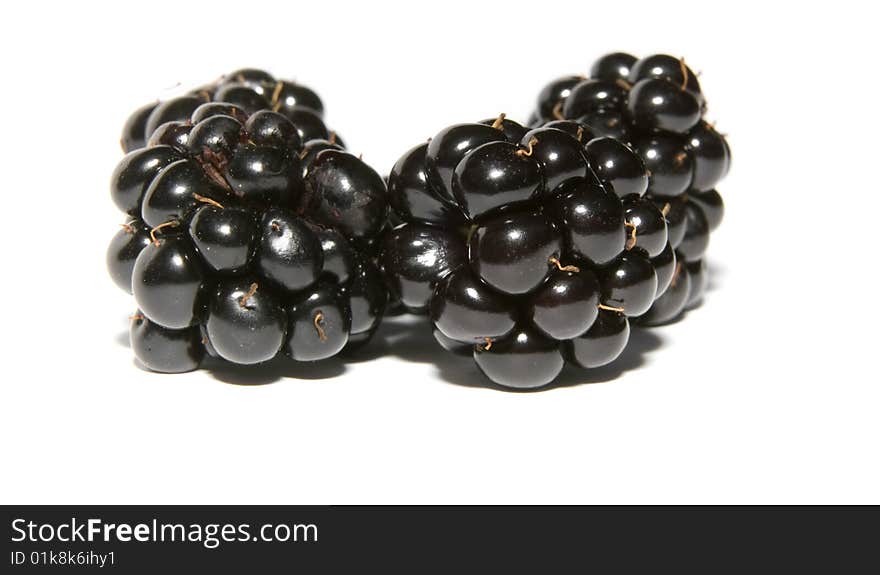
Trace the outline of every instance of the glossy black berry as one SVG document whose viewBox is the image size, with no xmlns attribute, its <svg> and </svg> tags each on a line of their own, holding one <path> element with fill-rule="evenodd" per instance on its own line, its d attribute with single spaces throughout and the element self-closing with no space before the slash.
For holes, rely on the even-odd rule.
<svg viewBox="0 0 880 575">
<path fill-rule="evenodd" d="M 308 108 L 298 107 L 286 109 L 282 112 L 295 126 L 302 142 L 306 142 L 319 139 L 326 140 L 330 138 L 330 133 L 319 114 Z"/>
<path fill-rule="evenodd" d="M 207 101 L 204 97 L 196 95 L 187 95 L 165 101 L 156 106 L 149 116 L 145 126 L 144 136 L 147 140 L 159 126 L 167 122 L 178 121 L 189 121 L 194 111 L 202 104 Z"/>
<path fill-rule="evenodd" d="M 136 149 L 144 147 L 146 143 L 146 124 L 151 113 L 159 103 L 153 102 L 135 110 L 128 118 L 123 126 L 120 143 L 123 152 L 128 153 Z"/>
<path fill-rule="evenodd" d="M 378 327 L 383 316 L 388 302 L 388 293 L 381 273 L 375 265 L 367 258 L 359 258 L 351 280 L 340 288 L 341 295 L 347 299 L 351 315 L 351 336 L 349 340 L 349 348 L 353 342 L 353 337 L 359 343 L 365 343 Z M 358 337 L 365 334 L 367 337 Z"/>
<path fill-rule="evenodd" d="M 664 79 L 681 88 L 685 89 L 697 98 L 702 105 L 702 96 L 700 86 L 696 74 L 684 63 L 683 59 L 663 54 L 656 54 L 637 60 L 631 67 L 629 78 L 630 83 L 634 84 L 641 80 L 649 78 L 657 78 Z"/>
<path fill-rule="evenodd" d="M 590 167 L 605 187 L 611 189 L 621 198 L 633 195 L 643 196 L 647 190 L 649 181 L 646 168 L 640 157 L 625 144 L 616 139 L 609 137 L 601 137 L 590 140 L 585 147 L 586 156 Z"/>
<path fill-rule="evenodd" d="M 109 274 L 117 286 L 129 293 L 132 293 L 132 274 L 136 258 L 144 248 L 151 243 L 150 230 L 139 220 L 133 220 L 121 226 L 111 241 L 106 254 L 106 263 Z"/>
<path fill-rule="evenodd" d="M 545 123 L 540 127 L 545 128 L 553 128 L 565 132 L 576 139 L 579 143 L 583 144 L 597 137 L 590 128 L 574 120 L 554 120 Z"/>
<path fill-rule="evenodd" d="M 625 315 L 612 311 L 600 310 L 598 316 L 590 329 L 584 335 L 565 342 L 565 357 L 571 362 L 583 368 L 596 368 L 610 363 L 620 356 L 629 339 L 630 331 L 629 323 Z"/>
<path fill-rule="evenodd" d="M 648 258 L 638 253 L 627 252 L 612 263 L 598 270 L 599 281 L 602 288 L 602 304 L 610 307 L 621 308 L 621 313 L 631 317 L 641 315 L 649 309 L 657 292 L 658 280 L 655 270 Z"/>
<path fill-rule="evenodd" d="M 689 200 L 697 205 L 703 212 L 707 220 L 710 231 L 714 231 L 719 227 L 724 215 L 724 204 L 721 196 L 715 189 L 703 192 L 693 191 L 688 193 Z"/>
<path fill-rule="evenodd" d="M 504 114 L 496 118 L 492 118 L 481 121 L 480 124 L 489 125 L 501 131 L 508 142 L 518 143 L 530 129 L 517 122 L 506 118 Z"/>
<path fill-rule="evenodd" d="M 487 125 L 476 124 L 459 124 L 451 126 L 443 130 L 430 140 L 426 152 L 425 169 L 430 185 L 434 191 L 449 200 L 453 200 L 452 181 L 455 168 L 467 153 L 486 143 L 498 141 L 505 141 L 505 135 L 502 131 Z"/>
<path fill-rule="evenodd" d="M 694 163 L 694 173 L 691 188 L 700 191 L 710 191 L 727 174 L 731 160 L 729 148 L 723 136 L 716 131 L 713 126 L 702 120 L 686 135 L 686 145 Z"/>
<path fill-rule="evenodd" d="M 448 337 L 435 327 L 432 331 L 434 337 L 438 344 L 444 349 L 457 355 L 466 356 L 471 356 L 473 351 L 474 344 L 467 342 L 460 342 Z"/>
<path fill-rule="evenodd" d="M 442 224 L 452 224 L 463 221 L 464 217 L 457 206 L 450 201 L 442 199 L 429 185 L 425 166 L 428 144 L 424 143 L 412 148 L 397 161 L 391 170 L 388 180 L 388 202 L 397 214 L 406 221 L 418 221 Z"/>
<path fill-rule="evenodd" d="M 285 150 L 270 145 L 251 143 L 239 145 L 226 167 L 224 174 L 225 180 L 231 188 L 231 193 L 246 203 L 263 206 L 272 205 L 294 208 L 303 196 L 304 187 L 299 159 Z"/>
<path fill-rule="evenodd" d="M 590 177 L 595 178 L 587 164 L 582 145 L 577 139 L 564 131 L 552 128 L 538 128 L 527 133 L 520 143 L 530 158 L 534 159 L 540 166 L 543 174 L 545 191 L 551 194 L 555 192 L 558 186 L 571 179 Z"/>
<path fill-rule="evenodd" d="M 266 71 L 254 68 L 241 68 L 230 73 L 223 79 L 229 82 L 235 82 L 255 87 L 269 85 L 275 82 L 274 77 Z M 263 94 L 262 90 L 260 93 Z"/>
<path fill-rule="evenodd" d="M 683 137 L 671 134 L 659 134 L 638 139 L 635 149 L 642 159 L 650 174 L 648 192 L 655 196 L 676 196 L 686 191 L 690 186 L 693 176 L 693 161 L 691 156 L 688 152 Z"/>
<path fill-rule="evenodd" d="M 262 95 L 246 84 L 236 82 L 232 82 L 220 86 L 214 96 L 215 101 L 232 104 L 243 110 L 248 114 L 252 114 L 264 109 L 270 108 L 269 101 Z"/>
<path fill-rule="evenodd" d="M 651 326 L 663 325 L 677 319 L 684 310 L 689 298 L 691 281 L 691 276 L 687 272 L 683 261 L 675 266 L 667 288 L 654 302 L 648 312 L 638 318 L 638 323 L 642 325 Z"/>
<path fill-rule="evenodd" d="M 147 143 L 147 147 L 164 146 L 169 146 L 177 150 L 180 154 L 185 155 L 190 153 L 189 144 L 189 135 L 192 131 L 193 125 L 187 121 L 178 121 L 176 122 L 167 122 L 159 126 L 151 135 Z"/>
<path fill-rule="evenodd" d="M 544 335 L 557 340 L 566 340 L 582 335 L 590 328 L 597 317 L 600 287 L 593 273 L 585 268 L 577 271 L 566 272 L 556 271 L 531 299 L 529 313 L 532 322 Z"/>
<path fill-rule="evenodd" d="M 208 267 L 216 271 L 233 273 L 241 271 L 248 266 L 259 236 L 258 221 L 255 213 L 248 208 L 228 207 L 222 208 L 212 205 L 206 205 L 196 210 L 189 227 L 189 233 L 194 245 Z"/>
<path fill-rule="evenodd" d="M 499 338 L 509 333 L 515 327 L 514 309 L 507 297 L 497 293 L 486 286 L 465 266 L 454 271 L 438 284 L 435 296 L 430 301 L 430 315 L 435 328 L 451 340 L 462 342 L 485 343 L 486 339 Z"/>
<path fill-rule="evenodd" d="M 683 134 L 695 126 L 700 119 L 701 113 L 699 101 L 690 93 L 662 78 L 648 78 L 638 82 L 630 89 L 627 105 L 629 115 L 639 130 L 644 132 L 665 131 Z"/>
<path fill-rule="evenodd" d="M 538 115 L 539 119 L 549 119 L 557 117 L 561 112 L 561 105 L 569 96 L 573 87 L 585 80 L 584 76 L 567 76 L 555 80 L 545 86 L 538 95 Z"/>
<path fill-rule="evenodd" d="M 548 208 L 564 234 L 567 251 L 598 265 L 610 262 L 624 250 L 627 241 L 624 208 L 619 198 L 612 192 L 603 189 L 600 185 L 581 180 L 576 180 L 565 185 L 557 198 L 555 198 Z"/>
<path fill-rule="evenodd" d="M 541 284 L 559 259 L 562 249 L 562 237 L 558 228 L 550 218 L 539 212 L 524 212 L 497 216 L 482 223 L 472 234 L 469 247 L 469 257 L 471 266 L 478 277 L 497 290 L 509 294 L 524 294 L 534 290 Z"/>
<path fill-rule="evenodd" d="M 287 308 L 288 338 L 285 347 L 286 353 L 298 361 L 314 361 L 329 358 L 340 352 L 348 341 L 351 328 L 351 313 L 347 302 L 340 292 L 338 285 L 334 282 L 321 281 L 299 295 Z"/>
<path fill-rule="evenodd" d="M 337 283 L 343 284 L 349 281 L 355 274 L 357 262 L 357 257 L 354 250 L 347 240 L 336 230 L 311 224 L 310 229 L 315 233 L 320 243 L 323 256 L 322 274 L 328 275 L 336 279 Z"/>
<path fill-rule="evenodd" d="M 540 164 L 517 144 L 506 142 L 490 142 L 478 147 L 465 156 L 455 169 L 452 182 L 453 193 L 459 204 L 471 218 L 479 218 L 500 208 L 527 201 L 539 195 L 542 190 L 542 177 Z"/>
<path fill-rule="evenodd" d="M 164 373 L 181 373 L 198 369 L 205 352 L 201 342 L 200 330 L 198 326 L 181 329 L 169 329 L 151 321 L 139 312 L 132 317 L 130 332 L 130 341 L 131 347 L 138 361 L 149 370 Z"/>
<path fill-rule="evenodd" d="M 263 215 L 259 228 L 259 239 L 256 257 L 256 268 L 261 276 L 272 282 L 274 286 L 286 292 L 295 292 L 305 288 L 316 282 L 323 268 L 323 250 L 318 237 L 306 223 L 292 212 L 282 208 L 270 208 Z"/>
<path fill-rule="evenodd" d="M 245 129 L 251 141 L 257 144 L 271 146 L 288 150 L 292 152 L 299 152 L 302 148 L 302 142 L 296 127 L 288 118 L 281 114 L 267 110 L 263 110 L 254 114 L 247 119 Z"/>
<path fill-rule="evenodd" d="M 668 288 L 672 280 L 680 266 L 674 250 L 670 243 L 666 247 L 659 255 L 650 259 L 657 275 L 657 290 L 655 294 L 655 299 L 662 295 Z"/>
<path fill-rule="evenodd" d="M 690 201 L 686 207 L 686 229 L 683 241 L 676 249 L 690 262 L 694 262 L 702 258 L 708 246 L 710 235 L 710 230 L 708 220 L 700 207 Z"/>
<path fill-rule="evenodd" d="M 388 275 L 389 286 L 395 295 L 411 312 L 418 313 L 426 310 L 437 283 L 451 271 L 467 262 L 467 248 L 463 237 L 452 230 L 414 223 L 399 226 L 385 234 L 381 258 L 382 265 Z"/>
<path fill-rule="evenodd" d="M 143 221 L 150 227 L 156 227 L 166 222 L 174 220 L 181 221 L 187 219 L 195 209 L 203 204 L 199 198 L 208 198 L 216 201 L 224 199 L 225 192 L 209 180 L 202 168 L 196 161 L 187 159 L 175 162 L 166 167 L 153 180 L 146 192 L 141 212 Z"/>
<path fill-rule="evenodd" d="M 664 216 L 654 203 L 647 199 L 632 196 L 623 200 L 627 233 L 627 248 L 631 250 L 638 250 L 644 253 L 650 258 L 658 256 L 666 247 L 668 239 L 666 221 Z"/>
<path fill-rule="evenodd" d="M 621 52 L 616 52 L 605 54 L 594 62 L 589 73 L 591 78 L 613 82 L 617 82 L 621 80 L 627 81 L 629 77 L 631 69 L 637 60 L 636 56 Z"/>
<path fill-rule="evenodd" d="M 325 150 L 318 155 L 309 170 L 306 184 L 309 197 L 308 212 L 319 222 L 336 228 L 351 238 L 360 239 L 376 235 L 384 226 L 387 215 L 386 190 L 384 180 L 369 166 L 356 156 L 343 151 Z"/>
<path fill-rule="evenodd" d="M 229 361 L 240 364 L 254 364 L 269 360 L 277 355 L 285 341 L 287 326 L 286 314 L 279 299 L 268 287 L 261 284 L 259 279 L 254 277 L 224 279 L 211 296 L 205 329 L 211 345 L 219 356 Z"/>
<path fill-rule="evenodd" d="M 690 281 L 690 288 L 686 308 L 689 309 L 695 307 L 700 303 L 708 285 L 708 271 L 702 259 L 697 261 L 688 261 L 685 268 Z"/>
<path fill-rule="evenodd" d="M 239 121 L 230 116 L 219 115 L 210 117 L 194 125 L 188 136 L 187 144 L 192 156 L 203 156 L 207 159 L 211 159 L 210 153 L 221 158 L 229 158 L 242 139 L 243 127 Z"/>
<path fill-rule="evenodd" d="M 562 113 L 565 118 L 578 118 L 582 116 L 604 110 L 612 110 L 617 111 L 621 110 L 627 99 L 627 90 L 616 82 L 590 79 L 585 80 L 573 87 L 562 108 Z"/>
<path fill-rule="evenodd" d="M 302 150 L 299 154 L 299 156 L 303 170 L 303 176 L 306 177 L 314 162 L 320 153 L 326 150 L 330 150 L 345 151 L 343 147 L 336 143 L 323 139 L 315 139 L 305 142 L 302 146 Z"/>
<path fill-rule="evenodd" d="M 184 236 L 179 235 L 162 238 L 144 248 L 136 259 L 132 274 L 132 290 L 138 306 L 146 317 L 164 327 L 172 329 L 181 329 L 195 324 L 203 273 L 198 256 Z"/>
<path fill-rule="evenodd" d="M 475 346 L 473 354 L 475 361 L 483 373 L 496 384 L 506 387 L 524 389 L 541 387 L 550 383 L 558 376 L 564 365 L 559 343 L 542 335 L 529 325 L 518 328 L 506 337 L 494 340 L 490 345 Z"/>
<path fill-rule="evenodd" d="M 292 111 L 304 109 L 310 110 L 319 116 L 323 115 L 324 107 L 320 97 L 312 90 L 306 86 L 287 81 L 279 81 L 271 86 L 270 98 L 281 113 L 287 114 Z"/>
<path fill-rule="evenodd" d="M 673 248 L 677 248 L 683 241 L 687 225 L 687 206 L 689 202 L 686 195 L 682 195 L 677 197 L 661 197 L 652 199 L 655 205 L 665 216 L 667 227 L 667 239 Z"/>
<path fill-rule="evenodd" d="M 587 127 L 596 137 L 609 137 L 614 138 L 628 145 L 632 143 L 634 136 L 630 123 L 622 111 L 611 109 L 603 109 L 576 118 L 577 122 Z"/>
<path fill-rule="evenodd" d="M 110 190 L 112 200 L 121 211 L 136 217 L 140 217 L 141 205 L 145 193 L 156 176 L 166 167 L 182 158 L 181 154 L 169 146 L 157 146 L 152 148 L 138 149 L 129 153 L 118 163 L 112 175 Z"/>
<path fill-rule="evenodd" d="M 248 114 L 242 109 L 236 105 L 224 102 L 206 102 L 195 109 L 190 119 L 191 123 L 197 124 L 206 119 L 216 116 L 228 116 L 233 118 L 243 125 L 248 119 Z"/>
</svg>

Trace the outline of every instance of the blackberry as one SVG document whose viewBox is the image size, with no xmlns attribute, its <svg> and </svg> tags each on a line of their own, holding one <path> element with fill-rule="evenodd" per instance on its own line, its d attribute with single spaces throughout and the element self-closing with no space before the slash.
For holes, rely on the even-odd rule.
<svg viewBox="0 0 880 575">
<path fill-rule="evenodd" d="M 384 280 L 366 249 L 377 241 L 386 224 L 388 211 L 385 184 L 381 177 L 359 158 L 345 151 L 337 141 L 308 139 L 318 124 L 324 108 L 311 90 L 277 81 L 259 70 L 241 70 L 207 91 L 156 105 L 145 124 L 144 145 L 127 153 L 112 175 L 111 197 L 128 218 L 107 249 L 108 270 L 118 286 L 133 293 L 139 309 L 131 328 L 132 348 L 143 366 L 154 371 L 179 372 L 195 369 L 205 355 L 240 364 L 257 364 L 283 354 L 297 361 L 316 361 L 365 344 L 376 331 L 388 301 Z M 309 117 L 308 130 L 299 129 L 294 120 L 305 112 Z M 127 124 L 126 133 L 138 132 Z"/>
<path fill-rule="evenodd" d="M 451 125 L 425 144 L 410 149 L 396 163 L 389 177 L 389 202 L 402 223 L 385 233 L 380 261 L 392 294 L 408 312 L 429 315 L 438 344 L 454 353 L 470 353 L 483 373 L 498 385 L 514 388 L 536 388 L 553 382 L 567 359 L 574 365 L 596 367 L 613 361 L 624 349 L 629 333 L 628 317 L 644 314 L 654 301 L 659 283 L 653 257 L 665 272 L 669 267 L 666 222 L 660 209 L 636 192 L 619 197 L 613 186 L 644 193 L 637 188 L 648 179 L 639 157 L 623 145 L 596 143 L 610 158 L 604 181 L 593 171 L 584 139 L 592 133 L 573 121 L 528 130 L 501 115 L 493 122 Z"/>
<path fill-rule="evenodd" d="M 725 207 L 716 186 L 730 169 L 731 153 L 725 137 L 704 119 L 707 103 L 696 74 L 681 58 L 658 54 L 639 59 L 626 53 L 618 52 L 602 56 L 592 65 L 589 77 L 575 83 L 573 75 L 551 81 L 540 93 L 532 125 L 550 127 L 565 125 L 566 131 L 605 137 L 587 140 L 585 151 L 590 166 L 606 187 L 615 191 L 628 206 L 628 213 L 639 218 L 628 220 L 629 228 L 636 231 L 642 253 L 650 256 L 658 277 L 656 308 L 639 320 L 644 324 L 666 323 L 678 317 L 690 300 L 692 305 L 701 297 L 705 274 L 702 260 L 708 246 L 710 233 L 719 227 Z M 649 209 L 650 203 L 665 217 L 665 241 L 656 211 Z M 647 201 L 639 205 L 636 215 L 632 197 L 643 196 Z M 679 270 L 683 267 L 693 270 L 689 275 Z M 685 291 L 694 291 L 691 299 Z"/>
</svg>

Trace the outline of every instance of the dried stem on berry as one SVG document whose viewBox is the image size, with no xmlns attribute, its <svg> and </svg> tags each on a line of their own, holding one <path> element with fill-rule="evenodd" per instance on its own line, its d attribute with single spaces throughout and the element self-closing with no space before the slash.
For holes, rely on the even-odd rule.
<svg viewBox="0 0 880 575">
<path fill-rule="evenodd" d="M 506 118 L 506 114 L 502 112 L 499 115 L 492 124 L 491 127 L 495 129 L 502 129 L 504 119 Z"/>
<path fill-rule="evenodd" d="M 635 247 L 637 240 L 637 229 L 636 225 L 631 222 L 625 222 L 625 227 L 631 229 L 628 240 L 627 239 L 626 250 L 628 251 Z"/>
<path fill-rule="evenodd" d="M 566 120 L 562 113 L 563 102 L 558 102 L 554 107 L 552 111 L 553 117 L 558 120 Z"/>
<path fill-rule="evenodd" d="M 176 220 L 171 220 L 158 225 L 150 230 L 150 237 L 154 245 L 157 246 L 159 245 L 159 240 L 156 235 L 156 232 L 169 227 L 177 227 L 181 224 Z"/>
<path fill-rule="evenodd" d="M 682 83 L 680 87 L 681 90 L 685 90 L 689 79 L 687 66 L 683 57 L 682 56 L 679 60 L 680 67 L 683 79 L 682 78 Z"/>
<path fill-rule="evenodd" d="M 560 261 L 560 260 L 555 257 L 549 258 L 549 263 L 553 264 L 561 271 L 569 272 L 578 273 L 580 272 L 580 268 L 576 266 L 572 265 L 567 265 L 563 266 Z"/>
<path fill-rule="evenodd" d="M 239 301 L 240 308 L 246 308 L 248 302 L 253 296 L 256 292 L 258 288 L 258 284 L 255 282 L 251 284 L 247 293 L 243 295 Z"/>
<path fill-rule="evenodd" d="M 597 307 L 602 310 L 609 311 L 611 311 L 619 313 L 624 313 L 624 308 L 622 307 L 618 307 L 610 306 L 603 304 L 599 303 Z"/>
<path fill-rule="evenodd" d="M 533 152 L 533 146 L 538 143 L 538 139 L 536 137 L 532 137 L 527 144 L 527 150 L 522 149 L 515 151 L 516 155 L 523 157 L 528 157 L 532 156 Z"/>
<path fill-rule="evenodd" d="M 481 352 L 484 351 L 488 351 L 492 348 L 493 341 L 490 337 L 484 337 L 485 344 L 476 344 L 475 346 L 476 350 Z"/>
<path fill-rule="evenodd" d="M 128 234 L 132 234 L 136 231 L 135 230 L 132 225 L 133 221 L 121 224 L 120 225 Z"/>
<path fill-rule="evenodd" d="M 194 199 L 200 202 L 211 205 L 218 208 L 222 209 L 225 207 L 214 199 L 198 194 L 194 194 Z"/>
<path fill-rule="evenodd" d="M 315 315 L 313 320 L 313 324 L 316 331 L 318 335 L 320 341 L 326 341 L 327 337 L 322 325 L 324 318 L 322 311 L 318 310 Z"/>
</svg>

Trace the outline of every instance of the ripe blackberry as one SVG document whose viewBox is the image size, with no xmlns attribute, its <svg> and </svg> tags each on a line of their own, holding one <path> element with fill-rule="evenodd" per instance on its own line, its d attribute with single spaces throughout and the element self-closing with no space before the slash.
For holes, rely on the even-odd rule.
<svg viewBox="0 0 880 575">
<path fill-rule="evenodd" d="M 600 57 L 592 66 L 589 78 L 576 82 L 569 76 L 552 81 L 539 94 L 533 126 L 557 126 L 564 123 L 570 133 L 580 125 L 582 133 L 607 137 L 586 142 L 586 153 L 590 166 L 600 179 L 622 197 L 642 195 L 666 217 L 666 241 L 658 231 L 653 244 L 647 226 L 656 226 L 656 212 L 646 219 L 647 202 L 640 209 L 638 237 L 654 258 L 659 258 L 658 249 L 664 253 L 663 261 L 653 261 L 659 277 L 656 308 L 642 318 L 643 323 L 656 324 L 674 320 L 686 306 L 687 290 L 696 291 L 697 283 L 690 279 L 678 281 L 671 271 L 685 265 L 694 270 L 704 270 L 701 262 L 709 241 L 709 233 L 719 227 L 724 211 L 723 202 L 715 187 L 730 169 L 731 155 L 725 137 L 703 118 L 707 105 L 696 74 L 679 58 L 660 54 L 638 59 L 628 54 L 617 52 Z M 640 161 L 635 165 L 630 150 L 637 152 Z M 668 286 L 675 286 L 674 292 L 664 294 Z"/>
<path fill-rule="evenodd" d="M 143 366 L 156 371 L 179 372 L 196 368 L 205 354 L 239 364 L 261 363 L 282 354 L 298 361 L 316 361 L 366 343 L 376 330 L 386 307 L 387 293 L 382 276 L 365 250 L 383 232 L 388 212 L 384 181 L 365 162 L 326 139 L 304 141 L 304 133 L 291 119 L 304 110 L 299 102 L 309 103 L 308 115 L 319 120 L 323 107 L 311 91 L 274 80 L 254 69 L 235 73 L 212 90 L 213 97 L 235 100 L 203 102 L 194 107 L 186 105 L 195 95 L 175 104 L 155 107 L 165 121 L 147 136 L 146 146 L 129 152 L 115 169 L 111 183 L 111 198 L 129 217 L 108 248 L 108 268 L 116 284 L 134 294 L 139 310 L 132 324 L 132 347 Z M 279 112 L 254 105 L 262 98 Z"/>
<path fill-rule="evenodd" d="M 389 175 L 389 202 L 402 223 L 385 233 L 380 261 L 393 296 L 410 312 L 430 316 L 439 345 L 458 354 L 468 350 L 487 378 L 504 387 L 533 388 L 552 383 L 568 358 L 571 364 L 594 368 L 612 361 L 622 352 L 629 335 L 628 316 L 642 315 L 652 305 L 659 285 L 652 257 L 668 269 L 667 226 L 661 210 L 638 193 L 648 178 L 638 157 L 622 145 L 597 142 L 608 160 L 603 181 L 592 169 L 585 145 L 591 132 L 576 123 L 559 123 L 529 130 L 501 116 L 492 122 L 454 125 L 401 156 Z M 614 182 L 623 190 L 637 190 L 622 198 L 616 193 Z"/>
<path fill-rule="evenodd" d="M 327 139 L 332 134 L 323 123 L 324 106 L 319 96 L 308 87 L 291 81 L 277 79 L 265 71 L 253 69 L 240 69 L 222 77 L 213 83 L 194 90 L 189 93 L 160 102 L 149 103 L 135 111 L 124 124 L 120 144 L 125 153 L 144 147 L 155 133 L 167 131 L 168 127 L 162 126 L 169 123 L 198 123 L 210 116 L 222 115 L 231 117 L 243 123 L 248 117 L 262 110 L 269 110 L 279 113 L 293 123 L 303 142 L 313 139 Z M 258 134 L 259 130 L 252 126 L 250 132 Z"/>
</svg>

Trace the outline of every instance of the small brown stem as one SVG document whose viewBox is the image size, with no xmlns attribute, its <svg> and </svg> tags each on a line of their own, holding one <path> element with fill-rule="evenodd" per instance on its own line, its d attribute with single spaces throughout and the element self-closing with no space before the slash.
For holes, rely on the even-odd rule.
<svg viewBox="0 0 880 575">
<path fill-rule="evenodd" d="M 328 340 L 326 334 L 321 324 L 323 323 L 324 317 L 323 313 L 319 310 L 315 315 L 313 320 L 313 324 L 316 331 L 321 342 Z"/>
<path fill-rule="evenodd" d="M 683 151 L 677 154 L 673 157 L 676 167 L 681 167 L 686 159 L 687 159 L 687 153 Z"/>
<path fill-rule="evenodd" d="M 560 120 L 566 120 L 562 113 L 563 102 L 558 102 L 552 110 L 552 114 L 555 119 Z"/>
<path fill-rule="evenodd" d="M 683 57 L 679 58 L 680 69 L 683 77 L 682 82 L 680 89 L 685 90 L 689 79 L 688 70 L 685 61 Z"/>
<path fill-rule="evenodd" d="M 671 210 L 671 204 L 668 202 L 666 202 L 661 211 L 661 212 L 664 217 L 668 216 L 668 215 Z"/>
<path fill-rule="evenodd" d="M 561 271 L 569 272 L 578 273 L 580 272 L 580 268 L 576 266 L 572 265 L 567 265 L 563 266 L 560 261 L 560 260 L 555 257 L 549 258 L 549 263 L 553 264 Z"/>
<path fill-rule="evenodd" d="M 132 321 L 143 321 L 146 317 L 142 314 L 138 313 L 131 316 L 128 318 Z"/>
<path fill-rule="evenodd" d="M 628 90 L 632 88 L 632 84 L 628 82 L 628 81 L 621 78 L 619 78 L 615 80 L 615 82 L 618 86 L 624 89 Z"/>
<path fill-rule="evenodd" d="M 281 92 L 283 88 L 283 81 L 278 81 L 273 91 L 270 102 L 271 106 L 272 106 L 273 110 L 278 111 L 275 109 L 276 105 L 281 105 L 279 100 Z"/>
<path fill-rule="evenodd" d="M 681 272 L 683 268 L 682 262 L 678 261 L 676 264 L 676 267 L 674 271 L 673 276 L 670 283 L 670 287 L 675 287 L 679 280 Z"/>
<path fill-rule="evenodd" d="M 121 224 L 120 225 L 128 234 L 132 234 L 136 231 L 132 225 L 133 221 Z"/>
<path fill-rule="evenodd" d="M 170 220 L 159 225 L 151 229 L 150 233 L 150 237 L 154 245 L 159 246 L 159 240 L 156 236 L 156 232 L 168 227 L 176 227 L 180 225 L 177 220 Z"/>
<path fill-rule="evenodd" d="M 281 231 L 281 227 L 280 226 L 275 220 L 270 223 L 270 227 L 272 231 L 277 233 Z"/>
<path fill-rule="evenodd" d="M 489 351 L 493 344 L 493 340 L 488 337 L 484 337 L 484 344 L 476 344 L 476 351 Z"/>
<path fill-rule="evenodd" d="M 637 229 L 636 225 L 631 222 L 625 222 L 625 227 L 631 229 L 627 243 L 625 247 L 627 251 L 631 250 L 636 245 L 637 241 Z"/>
<path fill-rule="evenodd" d="M 332 144 L 336 144 L 337 138 L 335 131 L 330 131 L 328 137 L 328 142 Z"/>
<path fill-rule="evenodd" d="M 248 301 L 253 297 L 256 292 L 258 288 L 258 284 L 255 282 L 250 285 L 248 292 L 243 295 L 239 301 L 240 308 L 246 308 Z"/>
<path fill-rule="evenodd" d="M 605 305 L 600 303 L 597 307 L 601 310 L 617 312 L 618 313 L 624 313 L 624 308 Z"/>
<path fill-rule="evenodd" d="M 200 202 L 208 204 L 218 208 L 222 209 L 225 207 L 214 199 L 198 194 L 194 194 L 194 199 Z"/>
<path fill-rule="evenodd" d="M 529 141 L 527 145 L 527 150 L 520 149 L 515 152 L 517 156 L 524 157 L 528 157 L 532 156 L 533 152 L 533 146 L 538 143 L 538 139 L 536 137 L 532 137 Z"/>
<path fill-rule="evenodd" d="M 584 131 L 584 130 L 583 126 L 578 126 L 576 137 L 578 141 L 578 142 L 582 142 Z"/>
<path fill-rule="evenodd" d="M 506 118 L 506 114 L 502 112 L 499 115 L 492 124 L 491 126 L 492 128 L 501 130 L 503 125 L 504 119 Z"/>
</svg>

